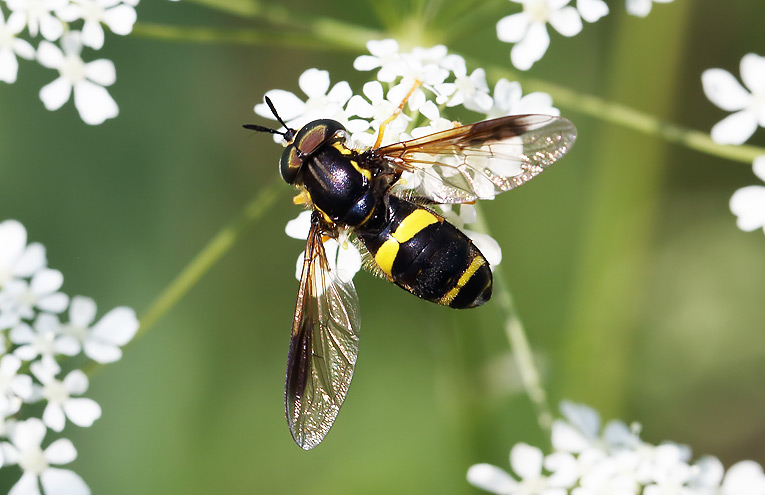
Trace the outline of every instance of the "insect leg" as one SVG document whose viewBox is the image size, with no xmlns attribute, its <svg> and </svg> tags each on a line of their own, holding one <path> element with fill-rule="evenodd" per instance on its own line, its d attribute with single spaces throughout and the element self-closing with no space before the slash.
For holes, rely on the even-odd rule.
<svg viewBox="0 0 765 495">
<path fill-rule="evenodd" d="M 384 133 L 385 127 L 396 118 L 400 115 L 406 103 L 411 96 L 418 87 L 422 85 L 422 81 L 415 79 L 413 86 L 407 94 L 403 99 L 393 114 L 380 125 L 377 138 L 373 148 L 379 148 L 381 145 Z"/>
</svg>

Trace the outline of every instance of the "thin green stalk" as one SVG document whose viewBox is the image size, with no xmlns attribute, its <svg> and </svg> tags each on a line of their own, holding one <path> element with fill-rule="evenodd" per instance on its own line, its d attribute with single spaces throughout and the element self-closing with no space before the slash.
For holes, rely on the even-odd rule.
<svg viewBox="0 0 765 495">
<path fill-rule="evenodd" d="M 287 190 L 280 182 L 276 180 L 261 189 L 258 193 L 237 217 L 224 226 L 157 297 L 140 321 L 141 325 L 136 338 L 143 335 L 183 297 L 216 262 L 229 251 L 244 230 L 253 222 L 259 219 L 274 203 L 280 192 Z"/>
<path fill-rule="evenodd" d="M 262 188 L 237 216 L 221 229 L 170 283 L 153 302 L 141 319 L 139 329 L 133 341 L 144 335 L 152 327 L 179 302 L 210 268 L 224 256 L 236 242 L 244 230 L 254 222 L 260 219 L 263 215 L 274 203 L 281 192 L 287 190 L 280 181 L 275 181 Z M 104 366 L 94 363 L 84 370 L 88 375 L 92 375 Z"/>
<path fill-rule="evenodd" d="M 504 328 L 515 361 L 518 367 L 524 388 L 535 409 L 538 423 L 541 429 L 550 435 L 553 418 L 546 393 L 522 322 L 519 317 L 511 293 L 501 266 L 496 266 L 493 271 L 494 281 L 494 289 L 493 296 L 497 302 L 504 318 Z M 483 233 L 490 234 L 480 206 L 476 203 L 475 207 L 477 212 L 476 230 Z"/>
<path fill-rule="evenodd" d="M 195 3 L 245 18 L 262 19 L 282 29 L 286 27 L 293 29 L 292 34 L 299 33 L 314 35 L 314 44 L 331 43 L 336 46 L 353 47 L 363 50 L 367 41 L 371 39 L 384 39 L 385 34 L 375 30 L 327 17 L 311 15 L 304 15 L 288 8 L 278 2 L 262 2 L 255 0 L 191 0 Z M 290 37 L 288 32 L 284 37 Z"/>
<path fill-rule="evenodd" d="M 552 83 L 522 76 L 506 68 L 493 65 L 485 65 L 490 78 L 496 80 L 503 77 L 521 82 L 527 90 L 542 91 L 552 95 L 555 104 L 609 122 L 614 123 L 667 141 L 685 146 L 691 149 L 722 158 L 749 164 L 757 157 L 765 154 L 765 148 L 748 145 L 722 145 L 714 142 L 708 133 L 699 131 L 664 121 L 650 114 L 592 95 L 577 92 L 568 88 Z"/>
<path fill-rule="evenodd" d="M 317 34 L 289 31 L 264 30 L 254 28 L 238 29 L 230 28 L 186 27 L 149 23 L 137 23 L 133 29 L 132 35 L 145 38 L 176 42 L 213 43 L 265 46 L 271 46 L 283 48 L 296 48 L 321 51 L 335 50 L 358 53 L 365 45 L 357 40 L 344 39 L 334 36 L 323 38 L 321 43 L 317 43 Z"/>
</svg>

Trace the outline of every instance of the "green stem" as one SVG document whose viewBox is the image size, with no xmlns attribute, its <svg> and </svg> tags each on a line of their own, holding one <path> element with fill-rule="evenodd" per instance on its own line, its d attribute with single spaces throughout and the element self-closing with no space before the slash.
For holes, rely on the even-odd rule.
<svg viewBox="0 0 765 495">
<path fill-rule="evenodd" d="M 519 317 L 513 298 L 501 266 L 495 266 L 493 271 L 494 281 L 494 296 L 504 317 L 504 329 L 511 348 L 512 354 L 518 368 L 524 388 L 535 409 L 538 423 L 541 429 L 550 436 L 553 418 L 547 396 L 523 324 Z M 490 235 L 488 227 L 486 223 L 480 206 L 476 203 L 477 219 L 475 225 L 477 231 Z"/>
<path fill-rule="evenodd" d="M 282 29 L 288 27 L 295 31 L 281 35 L 286 39 L 298 32 L 313 36 L 313 44 L 319 46 L 323 43 L 330 43 L 336 47 L 353 48 L 364 51 L 367 40 L 384 38 L 385 34 L 375 30 L 327 17 L 302 15 L 293 9 L 288 8 L 278 2 L 269 1 L 265 2 L 260 2 L 256 0 L 192 0 L 193 2 L 237 16 L 255 19 L 262 19 Z"/>
<path fill-rule="evenodd" d="M 142 336 L 176 305 L 201 278 L 216 263 L 227 253 L 247 227 L 252 223 L 260 219 L 265 212 L 271 207 L 281 192 L 287 190 L 275 179 L 272 183 L 262 188 L 237 216 L 221 229 L 157 297 L 140 320 L 139 330 L 131 343 Z M 104 366 L 97 363 L 93 363 L 83 370 L 91 376 Z"/>
<path fill-rule="evenodd" d="M 336 50 L 358 53 L 360 49 L 364 49 L 364 45 L 356 40 L 344 39 L 337 36 L 326 37 L 322 38 L 323 43 L 317 43 L 317 34 L 288 31 L 271 31 L 252 28 L 243 29 L 198 27 L 186 27 L 149 23 L 139 23 L 134 26 L 132 35 L 145 38 L 176 42 L 212 43 L 222 43 L 246 45 L 271 46 L 282 48 L 296 48 L 321 51 Z"/>
<path fill-rule="evenodd" d="M 592 95 L 580 93 L 565 87 L 544 81 L 520 76 L 515 72 L 502 67 L 487 65 L 487 72 L 491 78 L 496 80 L 502 77 L 521 82 L 527 90 L 542 91 L 552 95 L 555 104 L 593 117 L 660 138 L 666 141 L 682 145 L 694 150 L 722 158 L 749 164 L 757 157 L 765 154 L 765 148 L 748 145 L 731 146 L 715 143 L 707 133 L 664 121 L 650 114 Z"/>
<path fill-rule="evenodd" d="M 234 244 L 246 227 L 260 218 L 269 207 L 273 205 L 280 192 L 285 190 L 277 180 L 260 190 L 260 191 L 238 216 L 221 229 L 176 277 L 160 294 L 155 300 L 140 321 L 141 325 L 136 337 L 142 336 L 184 296 L 199 280 Z"/>
</svg>

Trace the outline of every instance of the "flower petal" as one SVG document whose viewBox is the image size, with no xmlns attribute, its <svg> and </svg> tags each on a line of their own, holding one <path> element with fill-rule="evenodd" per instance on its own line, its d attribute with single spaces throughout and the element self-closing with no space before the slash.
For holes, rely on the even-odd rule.
<svg viewBox="0 0 765 495">
<path fill-rule="evenodd" d="M 88 81 L 82 81 L 74 86 L 74 103 L 83 121 L 90 125 L 98 125 L 102 123 L 107 119 L 116 117 L 119 112 L 117 104 L 104 87 Z"/>
<path fill-rule="evenodd" d="M 70 470 L 54 468 L 48 468 L 40 475 L 40 480 L 46 495 L 90 495 L 91 491 L 79 475 Z"/>
<path fill-rule="evenodd" d="M 90 80 L 102 86 L 111 86 L 116 80 L 116 70 L 113 62 L 106 59 L 100 59 L 87 63 L 84 68 L 86 77 Z"/>
<path fill-rule="evenodd" d="M 22 254 L 26 246 L 27 238 L 26 230 L 20 222 L 13 220 L 7 220 L 0 223 L 0 267 L 11 269 L 18 259 Z"/>
<path fill-rule="evenodd" d="M 47 427 L 56 432 L 61 432 L 64 428 L 66 420 L 62 406 L 58 403 L 49 402 L 46 406 L 42 416 L 43 421 Z"/>
<path fill-rule="evenodd" d="M 41 89 L 39 95 L 46 109 L 52 111 L 59 109 L 69 100 L 72 89 L 71 83 L 66 79 L 60 76 L 59 78 L 48 84 Z"/>
<path fill-rule="evenodd" d="M 765 187 L 752 185 L 736 190 L 730 200 L 729 206 L 732 213 L 737 216 L 737 226 L 742 230 L 748 232 L 753 231 L 759 228 L 765 228 Z"/>
<path fill-rule="evenodd" d="M 76 296 L 72 298 L 69 312 L 70 324 L 80 327 L 88 327 L 95 319 L 97 307 L 94 300 L 90 298 L 82 296 Z"/>
<path fill-rule="evenodd" d="M 14 275 L 21 277 L 32 277 L 35 273 L 43 268 L 47 264 L 44 246 L 38 243 L 32 243 L 26 248 L 21 256 L 16 263 L 14 271 Z M 0 264 L 2 264 L 2 255 L 0 255 Z"/>
<path fill-rule="evenodd" d="M 748 89 L 755 94 L 765 95 L 765 58 L 750 52 L 744 56 L 741 61 L 740 68 L 741 78 Z"/>
<path fill-rule="evenodd" d="M 305 110 L 305 103 L 294 94 L 290 92 L 278 89 L 267 91 L 265 95 L 270 99 L 279 113 L 283 120 L 288 121 L 300 116 Z M 255 113 L 263 117 L 275 120 L 277 120 L 266 103 L 259 103 L 254 108 Z"/>
<path fill-rule="evenodd" d="M 100 50 L 103 46 L 104 42 L 104 31 L 100 23 L 101 22 L 88 20 L 84 24 L 81 33 L 81 41 L 84 46 L 90 47 L 96 50 Z"/>
<path fill-rule="evenodd" d="M 18 481 L 13 486 L 7 495 L 40 495 L 37 475 L 30 473 L 24 473 Z"/>
<path fill-rule="evenodd" d="M 533 23 L 529 28 L 527 34 L 524 39 L 515 45 L 511 51 L 511 61 L 515 67 L 521 70 L 528 70 L 537 61 L 541 59 L 549 46 L 550 39 L 544 23 Z"/>
<path fill-rule="evenodd" d="M 294 219 L 287 222 L 285 229 L 285 233 L 290 237 L 297 239 L 306 240 L 310 231 L 312 211 L 303 211 Z"/>
<path fill-rule="evenodd" d="M 40 446 L 46 434 L 46 427 L 40 419 L 35 418 L 31 418 L 24 421 L 17 423 L 14 429 L 9 432 L 9 437 L 16 448 L 20 451 L 27 450 L 31 448 L 35 448 Z"/>
<path fill-rule="evenodd" d="M 92 330 L 91 337 L 106 342 L 121 346 L 127 344 L 133 337 L 138 330 L 139 324 L 135 311 L 131 308 L 127 307 L 118 307 L 108 312 L 99 322 L 95 324 Z"/>
<path fill-rule="evenodd" d="M 299 79 L 298 84 L 301 90 L 310 98 L 321 97 L 327 94 L 330 84 L 330 79 L 328 71 L 311 68 L 302 73 Z"/>
<path fill-rule="evenodd" d="M 704 92 L 708 99 L 717 106 L 727 111 L 737 111 L 745 108 L 751 99 L 751 95 L 744 88 L 735 78 L 731 73 L 722 69 L 706 69 L 702 74 L 702 83 Z"/>
<path fill-rule="evenodd" d="M 553 28 L 561 34 L 567 37 L 571 37 L 581 32 L 583 27 L 581 18 L 576 8 L 568 6 L 553 12 L 550 14 L 549 21 Z"/>
<path fill-rule="evenodd" d="M 543 462 L 544 458 L 541 450 L 537 448 L 524 443 L 519 443 L 513 446 L 510 455 L 510 463 L 513 470 L 522 480 L 539 478 L 542 472 Z"/>
<path fill-rule="evenodd" d="M 37 294 L 48 294 L 56 292 L 63 285 L 63 276 L 60 271 L 46 268 L 41 270 L 32 278 L 30 287 L 33 292 Z"/>
<path fill-rule="evenodd" d="M 467 474 L 467 481 L 478 488 L 494 493 L 499 494 L 511 493 L 518 485 L 517 481 L 510 476 L 507 472 L 498 467 L 488 464 L 483 463 L 474 465 L 469 468 Z"/>
<path fill-rule="evenodd" d="M 577 8 L 582 18 L 586 21 L 591 23 L 595 22 L 609 13 L 608 5 L 602 0 L 577 0 Z"/>
<path fill-rule="evenodd" d="M 758 157 L 754 159 L 753 164 L 753 171 L 757 177 L 764 181 L 765 181 L 765 155 Z"/>
<path fill-rule="evenodd" d="M 511 43 L 517 43 L 523 39 L 529 26 L 530 20 L 529 16 L 524 13 L 517 13 L 505 17 L 499 20 L 496 27 L 497 32 L 497 36 L 500 41 Z"/>
<path fill-rule="evenodd" d="M 87 376 L 80 370 L 75 369 L 66 376 L 63 381 L 64 385 L 71 395 L 80 395 L 86 392 L 89 384 Z"/>
<path fill-rule="evenodd" d="M 137 18 L 136 12 L 133 7 L 125 5 L 121 5 L 109 9 L 104 13 L 103 20 L 112 32 L 119 35 L 126 35 L 131 33 Z"/>
<path fill-rule="evenodd" d="M 94 400 L 87 398 L 76 398 L 71 399 L 64 403 L 64 411 L 71 422 L 80 427 L 90 427 L 97 419 L 101 417 L 101 408 Z"/>
<path fill-rule="evenodd" d="M 69 463 L 75 460 L 77 456 L 77 453 L 75 448 L 71 441 L 67 439 L 58 439 L 45 449 L 44 453 L 47 460 L 52 464 L 60 465 Z"/>
<path fill-rule="evenodd" d="M 0 49 L 0 81 L 2 81 L 11 84 L 17 80 L 18 66 L 18 62 L 15 53 L 9 48 Z"/>
<path fill-rule="evenodd" d="M 720 144 L 730 144 L 739 145 L 744 143 L 755 131 L 758 124 L 756 114 L 748 110 L 743 110 L 732 114 L 727 117 L 713 126 L 711 132 L 711 136 L 714 141 Z"/>
<path fill-rule="evenodd" d="M 118 346 L 94 340 L 86 340 L 83 345 L 83 350 L 86 356 L 99 363 L 104 364 L 114 362 L 120 359 L 122 355 L 122 351 Z"/>
</svg>

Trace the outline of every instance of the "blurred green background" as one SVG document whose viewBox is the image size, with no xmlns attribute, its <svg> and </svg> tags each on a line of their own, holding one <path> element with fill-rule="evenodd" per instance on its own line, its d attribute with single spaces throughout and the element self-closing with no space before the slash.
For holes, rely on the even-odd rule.
<svg viewBox="0 0 765 495">
<path fill-rule="evenodd" d="M 94 375 L 88 395 L 102 404 L 103 417 L 91 428 L 66 427 L 80 454 L 72 466 L 97 494 L 151 493 L 366 493 L 478 493 L 464 479 L 472 463 L 489 462 L 506 467 L 509 448 L 519 441 L 545 446 L 529 400 L 520 390 L 496 303 L 462 313 L 425 303 L 364 272 L 355 279 L 362 306 L 363 336 L 355 380 L 335 428 L 320 447 L 307 454 L 292 443 L 283 416 L 283 382 L 288 338 L 297 287 L 293 268 L 302 243 L 283 235 L 284 224 L 298 213 L 285 184 L 275 206 L 242 236 L 231 251 L 146 336 L 127 347 L 123 360 Z M 750 166 L 705 155 L 559 106 L 580 131 L 576 147 L 555 169 L 516 192 L 483 204 L 492 233 L 503 248 L 505 271 L 553 404 L 564 398 L 587 403 L 609 418 L 640 421 L 647 441 L 672 440 L 692 446 L 695 456 L 714 454 L 727 465 L 746 458 L 765 463 L 765 235 L 738 231 L 727 203 L 736 188 L 757 183 Z M 120 117 L 96 128 L 82 124 L 71 102 L 53 114 L 42 107 L 37 91 L 56 74 L 35 64 L 22 61 L 17 84 L 0 86 L 0 219 L 16 218 L 27 227 L 30 238 L 47 246 L 49 265 L 64 272 L 66 294 L 93 296 L 102 312 L 119 305 L 131 305 L 142 315 L 162 289 L 224 224 L 237 215 L 259 190 L 276 180 L 280 148 L 267 137 L 242 130 L 241 123 L 264 122 L 251 111 L 269 88 L 297 91 L 297 77 L 310 66 L 329 70 L 333 81 L 348 80 L 358 93 L 369 75 L 351 69 L 356 53 L 252 46 L 181 43 L 108 35 L 101 56 L 114 60 L 119 78 L 110 91 L 120 106 Z M 623 1 L 610 2 L 612 13 L 570 40 L 551 31 L 552 47 L 528 75 L 611 100 L 705 132 L 727 114 L 704 98 L 699 77 L 704 69 L 721 66 L 738 76 L 739 61 L 748 51 L 765 55 L 762 32 L 765 4 L 758 0 L 676 2 L 656 5 L 646 20 L 625 15 Z M 189 3 L 146 1 L 138 6 L 139 22 L 242 28 L 259 24 Z M 491 7 L 495 16 L 477 30 L 448 44 L 451 51 L 510 68 L 509 45 L 496 41 L 494 22 L 515 10 L 514 4 L 497 0 Z M 369 2 L 288 0 L 281 5 L 304 16 L 322 15 L 381 30 Z M 5 469 L 0 489 L 14 483 L 17 474 Z M 426 26 L 437 35 L 456 26 Z M 765 145 L 762 129 L 749 143 Z"/>
</svg>

